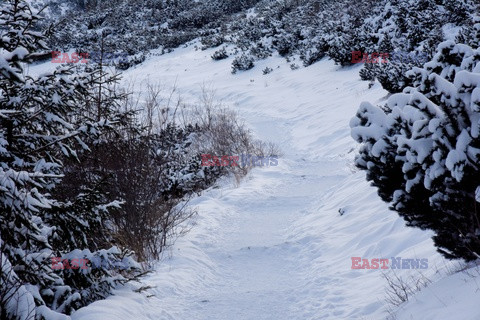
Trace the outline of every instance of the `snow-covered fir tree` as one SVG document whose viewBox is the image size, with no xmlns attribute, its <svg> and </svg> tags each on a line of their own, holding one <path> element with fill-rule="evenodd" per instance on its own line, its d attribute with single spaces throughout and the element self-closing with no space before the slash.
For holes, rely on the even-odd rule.
<svg viewBox="0 0 480 320">
<path fill-rule="evenodd" d="M 480 254 L 480 215 L 477 209 L 479 198 L 475 196 L 479 189 L 480 169 L 480 121 L 480 51 L 465 45 L 448 41 L 440 44 L 434 58 L 422 68 L 414 68 L 406 73 L 413 85 L 402 92 L 391 96 L 385 106 L 374 106 L 368 102 L 362 103 L 355 118 L 350 122 L 353 138 L 362 144 L 356 165 L 367 172 L 367 179 L 378 188 L 379 195 L 412 226 L 424 229 L 430 229 L 435 232 L 434 241 L 440 252 L 449 258 L 477 259 Z"/>
<path fill-rule="evenodd" d="M 67 204 L 57 200 L 52 195 L 64 176 L 64 160 L 77 158 L 80 153 L 89 150 L 87 142 L 99 138 L 103 132 L 114 129 L 119 117 L 82 118 L 80 122 L 79 115 L 89 115 L 93 106 L 85 97 L 92 96 L 100 82 L 98 70 L 78 72 L 70 67 L 61 67 L 53 72 L 34 77 L 24 74 L 23 67 L 38 55 L 44 54 L 46 48 L 44 34 L 33 29 L 39 17 L 31 11 L 26 1 L 10 0 L 0 4 L 0 46 L 1 50 L 0 61 L 0 210 L 1 286 L 0 303 L 2 319 L 25 319 L 33 317 L 37 319 L 59 319 L 60 313 L 68 314 L 76 308 L 108 294 L 114 283 L 126 280 L 122 275 L 113 273 L 108 266 L 95 269 L 53 271 L 51 257 L 84 258 L 94 262 L 97 256 L 109 263 L 125 258 L 125 254 L 117 248 L 91 252 L 90 248 L 98 249 L 101 244 L 95 242 L 94 231 L 101 234 L 109 230 L 104 227 L 99 229 L 103 212 L 116 203 L 104 203 L 101 198 L 89 199 L 86 192 L 77 189 L 78 203 Z M 138 264 L 129 258 L 125 261 L 126 273 L 137 268 Z M 110 108 L 111 104 L 100 102 L 102 108 Z M 112 117 L 111 111 L 103 114 Z"/>
</svg>

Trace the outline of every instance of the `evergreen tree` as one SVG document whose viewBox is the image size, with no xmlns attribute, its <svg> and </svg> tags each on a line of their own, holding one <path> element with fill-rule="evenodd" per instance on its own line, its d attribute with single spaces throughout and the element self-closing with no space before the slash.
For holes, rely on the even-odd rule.
<svg viewBox="0 0 480 320">
<path fill-rule="evenodd" d="M 124 257 L 121 251 L 115 248 L 97 253 L 83 250 L 91 246 L 91 236 L 101 217 L 100 211 L 107 210 L 112 204 L 89 198 L 88 193 L 78 193 L 78 202 L 73 204 L 62 203 L 52 196 L 64 175 L 64 162 L 68 159 L 77 159 L 79 153 L 89 150 L 86 142 L 98 139 L 104 131 L 113 129 L 118 119 L 108 112 L 95 119 L 87 117 L 97 106 L 84 99 L 97 93 L 97 86 L 102 78 L 96 70 L 80 73 L 72 68 L 61 67 L 53 72 L 36 77 L 23 74 L 23 65 L 46 50 L 44 34 L 32 29 L 39 18 L 23 0 L 9 0 L 0 4 L 0 47 L 2 51 L 0 55 L 0 244 L 1 251 L 0 294 L 1 317 L 15 319 L 33 315 L 39 319 L 59 318 L 58 313 L 70 313 L 76 308 L 108 294 L 114 282 L 126 280 L 122 276 L 114 274 L 107 267 L 99 268 L 100 272 L 69 270 L 58 272 L 52 269 L 51 258 L 58 256 L 93 259 L 98 255 L 111 262 Z M 139 267 L 131 260 L 127 260 L 127 269 Z M 110 108 L 110 104 L 101 102 L 102 108 Z M 62 246 L 55 246 L 60 243 L 68 243 Z M 108 231 L 104 228 L 95 232 Z"/>
<path fill-rule="evenodd" d="M 440 45 L 434 58 L 422 68 L 414 68 L 406 73 L 412 84 L 401 93 L 391 96 L 384 107 L 377 107 L 364 102 L 351 122 L 353 138 L 362 144 L 356 165 L 367 172 L 367 179 L 378 188 L 379 194 L 384 201 L 391 203 L 391 208 L 406 220 L 408 225 L 424 229 L 432 229 L 435 233 L 433 239 L 439 251 L 448 258 L 478 259 L 480 252 L 480 214 L 477 210 L 480 174 L 480 141 L 479 137 L 480 101 L 480 52 L 467 46 L 447 41 Z"/>
</svg>

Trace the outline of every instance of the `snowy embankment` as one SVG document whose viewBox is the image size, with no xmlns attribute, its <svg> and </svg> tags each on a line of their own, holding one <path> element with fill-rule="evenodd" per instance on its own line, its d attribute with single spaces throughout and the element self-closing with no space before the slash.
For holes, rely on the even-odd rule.
<svg viewBox="0 0 480 320">
<path fill-rule="evenodd" d="M 202 83 L 216 89 L 217 98 L 235 109 L 259 138 L 277 143 L 284 153 L 277 166 L 254 169 L 237 187 L 233 181 L 226 180 L 192 201 L 200 213 L 192 230 L 177 241 L 169 257 L 164 259 L 144 281 L 153 288 L 143 293 L 134 293 L 125 288 L 118 290 L 116 295 L 79 310 L 71 317 L 75 320 L 221 319 L 382 319 L 386 317 L 384 298 L 385 281 L 380 270 L 351 270 L 351 257 L 378 258 L 428 258 L 428 269 L 420 271 L 435 282 L 457 265 L 444 261 L 435 251 L 429 233 L 405 227 L 403 221 L 384 204 L 365 180 L 364 174 L 352 166 L 357 145 L 350 136 L 349 121 L 354 115 L 360 102 L 366 100 L 376 104 L 386 97 L 386 92 L 376 85 L 368 91 L 368 83 L 360 81 L 357 67 L 341 69 L 325 59 L 309 67 L 292 71 L 286 61 L 275 57 L 259 62 L 254 69 L 234 75 L 230 73 L 231 58 L 214 63 L 210 57 L 214 50 L 196 51 L 190 46 L 165 55 L 153 57 L 125 73 L 125 81 L 176 84 L 184 99 L 194 101 L 201 93 Z M 431 285 L 400 310 L 397 319 L 452 319 L 459 314 L 454 308 L 467 312 L 461 319 L 479 319 L 480 312 L 474 302 L 478 297 L 476 279 L 460 273 Z M 401 277 L 416 276 L 419 270 L 398 270 Z M 270 74 L 262 76 L 262 69 L 268 66 L 275 70 Z M 456 298 L 461 285 L 463 297 Z"/>
</svg>

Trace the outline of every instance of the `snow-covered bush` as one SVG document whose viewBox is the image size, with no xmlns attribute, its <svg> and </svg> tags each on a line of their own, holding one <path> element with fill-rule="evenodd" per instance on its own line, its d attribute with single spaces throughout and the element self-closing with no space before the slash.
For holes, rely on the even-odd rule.
<svg viewBox="0 0 480 320">
<path fill-rule="evenodd" d="M 397 93 L 402 91 L 406 87 L 410 84 L 409 78 L 406 76 L 406 72 L 416 65 L 412 64 L 390 61 L 387 63 L 380 63 L 370 64 L 360 71 L 360 75 L 363 80 L 372 80 L 376 78 L 381 85 L 386 90 L 391 93 Z M 417 66 L 421 66 L 418 63 Z"/>
<path fill-rule="evenodd" d="M 244 71 L 252 69 L 254 66 L 254 58 L 249 55 L 241 54 L 243 55 L 238 56 L 233 60 L 232 65 L 232 73 L 234 74 L 238 71 Z"/>
<path fill-rule="evenodd" d="M 224 46 L 219 50 L 215 51 L 213 55 L 210 57 L 214 60 L 222 60 L 228 58 L 228 54 Z"/>
<path fill-rule="evenodd" d="M 271 52 L 270 48 L 269 48 L 265 46 L 260 42 L 256 43 L 258 44 L 252 46 L 250 50 L 250 54 L 258 59 L 265 59 L 271 56 L 272 55 Z"/>
<path fill-rule="evenodd" d="M 361 79 L 365 81 L 369 81 L 373 82 L 375 80 L 376 70 L 376 65 L 372 63 L 367 63 L 369 64 L 365 64 L 361 70 L 359 71 L 359 75 Z"/>
<path fill-rule="evenodd" d="M 267 66 L 268 67 L 265 67 L 262 71 L 263 74 L 265 75 L 270 73 L 274 70 L 273 69 Z"/>
<path fill-rule="evenodd" d="M 132 56 L 129 56 L 118 61 L 114 64 L 119 70 L 125 70 L 131 67 L 141 63 L 146 60 L 146 55 L 142 53 L 139 53 Z"/>
<path fill-rule="evenodd" d="M 303 64 L 305 67 L 309 66 L 323 58 L 328 50 L 328 46 L 326 42 L 322 42 L 314 46 L 309 45 L 304 47 L 300 49 L 300 58 L 303 62 Z"/>
<path fill-rule="evenodd" d="M 272 42 L 273 48 L 277 50 L 278 53 L 282 56 L 288 56 L 295 52 L 295 47 L 298 41 L 298 38 L 293 34 L 283 32 L 274 36 Z"/>
<path fill-rule="evenodd" d="M 480 15 L 476 20 L 477 23 L 473 24 L 472 26 L 468 26 L 463 29 L 457 37 L 456 42 L 466 44 L 472 47 L 479 47 L 480 45 Z"/>
<path fill-rule="evenodd" d="M 224 43 L 224 39 L 223 38 L 220 34 L 216 33 L 211 34 L 213 35 L 207 35 L 202 37 L 201 40 L 202 46 L 202 50 L 207 50 L 205 49 L 217 47 L 223 44 Z"/>
<path fill-rule="evenodd" d="M 408 225 L 424 229 L 432 229 L 435 233 L 433 239 L 439 251 L 448 258 L 478 259 L 480 252 L 480 212 L 476 210 L 479 202 L 480 158 L 480 50 L 448 41 L 440 45 L 432 61 L 425 64 L 423 68 L 414 68 L 406 74 L 413 85 L 390 97 L 385 106 L 374 106 L 367 102 L 362 103 L 356 115 L 351 121 L 352 137 L 362 144 L 355 165 L 366 171 L 368 180 L 378 188 L 379 194 L 384 201 L 391 203 L 391 208 L 404 218 Z"/>
</svg>

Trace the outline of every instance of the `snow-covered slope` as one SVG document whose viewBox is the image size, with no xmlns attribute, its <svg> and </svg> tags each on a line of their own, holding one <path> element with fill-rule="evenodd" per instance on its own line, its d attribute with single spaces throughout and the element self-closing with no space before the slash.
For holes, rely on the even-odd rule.
<svg viewBox="0 0 480 320">
<path fill-rule="evenodd" d="M 195 101 L 204 83 L 215 89 L 218 98 L 236 110 L 260 139 L 276 142 L 284 152 L 278 166 L 254 169 L 237 187 L 233 181 L 227 180 L 191 202 L 200 211 L 192 231 L 177 241 L 169 258 L 165 258 L 144 282 L 155 287 L 142 294 L 133 293 L 126 288 L 118 290 L 116 295 L 77 311 L 73 316 L 73 320 L 215 319 L 382 319 L 386 317 L 384 298 L 385 281 L 380 270 L 351 270 L 351 257 L 378 258 L 428 258 L 428 268 L 422 273 L 434 280 L 441 278 L 446 270 L 453 270 L 456 265 L 445 261 L 435 251 L 429 233 L 405 227 L 403 221 L 384 204 L 365 180 L 364 174 L 353 167 L 356 144 L 350 136 L 349 122 L 361 101 L 380 102 L 387 94 L 377 84 L 370 90 L 367 83 L 359 80 L 357 67 L 341 69 L 325 59 L 309 67 L 292 71 L 285 60 L 275 57 L 259 62 L 254 69 L 234 75 L 230 73 L 231 58 L 214 63 L 210 57 L 214 50 L 196 51 L 190 46 L 165 55 L 150 58 L 141 65 L 125 73 L 125 81 L 133 81 L 141 86 L 146 82 L 170 85 L 175 83 L 185 100 Z M 440 283 L 426 289 L 399 312 L 399 319 L 454 319 L 448 312 L 454 304 L 472 310 L 460 319 L 479 319 L 480 313 L 472 304 L 462 304 L 443 295 L 441 304 L 435 298 L 450 285 Z M 478 296 L 478 287 L 467 276 L 469 294 Z M 417 276 L 419 270 L 398 270 L 401 277 Z M 448 278 L 453 287 L 461 285 L 464 277 Z M 261 70 L 267 66 L 275 70 L 264 76 Z"/>
</svg>

